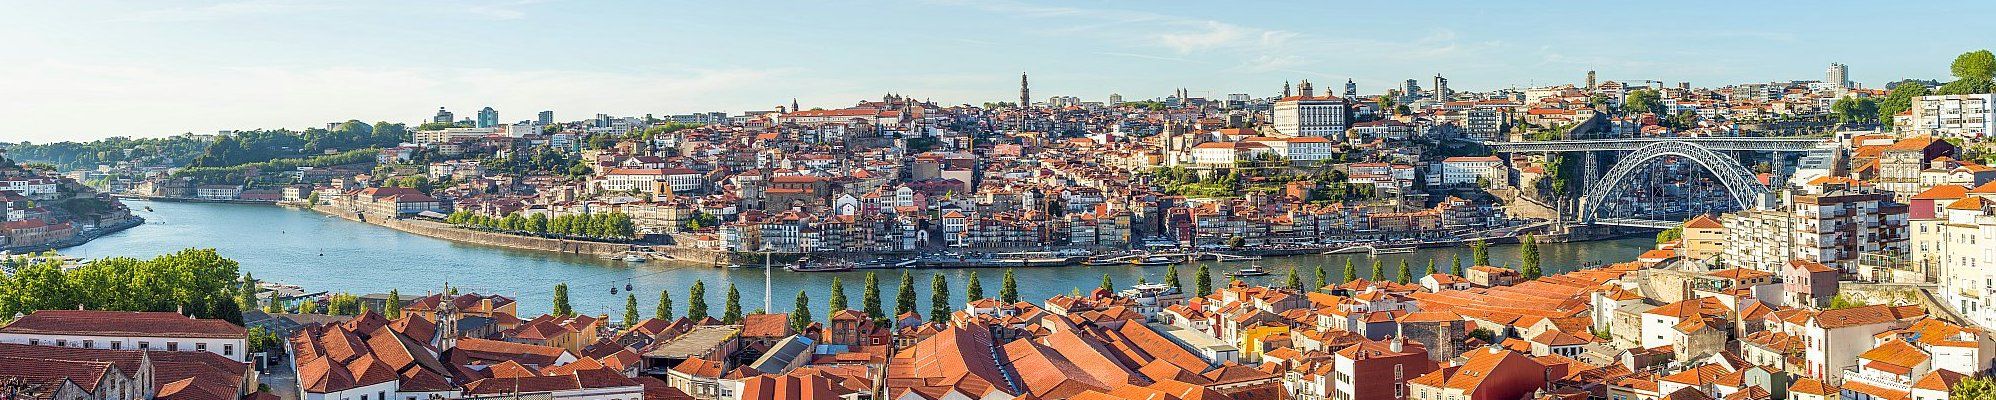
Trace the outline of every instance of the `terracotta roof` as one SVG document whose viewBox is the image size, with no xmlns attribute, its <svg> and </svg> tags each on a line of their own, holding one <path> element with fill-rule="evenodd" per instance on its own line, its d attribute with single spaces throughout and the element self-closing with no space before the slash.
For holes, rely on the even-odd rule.
<svg viewBox="0 0 1996 400">
<path fill-rule="evenodd" d="M 20 318 L 0 329 L 0 333 L 39 335 L 61 335 L 127 337 L 221 338 L 242 339 L 247 337 L 247 330 L 229 322 L 217 319 L 197 319 L 171 312 L 138 312 L 75 310 L 41 310 Z"/>
<path fill-rule="evenodd" d="M 1965 197 L 1968 191 L 1967 187 L 1961 185 L 1949 184 L 1940 184 L 1916 194 L 1911 198 L 1914 200 L 1928 200 L 1959 199 Z"/>
<path fill-rule="evenodd" d="M 1709 215 L 1700 215 L 1688 221 L 1683 225 L 1687 228 L 1710 229 L 1723 228 L 1722 224 L 1714 218 Z"/>
</svg>

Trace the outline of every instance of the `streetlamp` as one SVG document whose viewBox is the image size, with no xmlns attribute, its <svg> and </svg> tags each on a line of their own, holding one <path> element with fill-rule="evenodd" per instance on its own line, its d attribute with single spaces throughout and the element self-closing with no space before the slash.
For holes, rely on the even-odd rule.
<svg viewBox="0 0 1996 400">
<path fill-rule="evenodd" d="M 772 284 L 773 268 L 771 258 L 775 250 L 773 246 L 765 245 L 762 249 L 764 256 L 765 272 L 764 312 L 773 312 L 772 292 L 773 290 Z"/>
</svg>

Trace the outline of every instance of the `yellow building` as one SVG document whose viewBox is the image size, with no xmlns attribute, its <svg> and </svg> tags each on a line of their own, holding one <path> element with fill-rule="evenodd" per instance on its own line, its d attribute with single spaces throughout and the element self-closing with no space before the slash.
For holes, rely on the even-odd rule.
<svg viewBox="0 0 1996 400">
<path fill-rule="evenodd" d="M 1706 260 L 1722 253 L 1726 234 L 1726 230 L 1720 222 L 1707 215 L 1701 215 L 1685 223 L 1682 230 L 1682 239 L 1683 245 L 1679 247 L 1679 252 L 1683 257 L 1695 260 Z"/>
<path fill-rule="evenodd" d="M 1241 361 L 1245 363 L 1261 363 L 1264 350 L 1262 344 L 1267 337 L 1278 335 L 1287 335 L 1291 332 L 1288 326 L 1271 324 L 1261 324 L 1242 330 L 1239 335 L 1241 342 L 1239 344 Z"/>
</svg>

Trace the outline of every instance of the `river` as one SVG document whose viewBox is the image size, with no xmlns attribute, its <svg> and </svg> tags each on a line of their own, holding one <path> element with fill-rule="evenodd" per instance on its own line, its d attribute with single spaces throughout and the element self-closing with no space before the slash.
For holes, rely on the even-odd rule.
<svg viewBox="0 0 1996 400">
<path fill-rule="evenodd" d="M 439 291 L 446 282 L 464 292 L 495 293 L 516 297 L 523 315 L 537 315 L 550 309 L 553 286 L 567 282 L 576 311 L 622 318 L 626 283 L 636 291 L 641 315 L 651 316 L 660 290 L 671 290 L 675 305 L 684 313 L 687 289 L 697 280 L 707 282 L 709 307 L 717 316 L 723 308 L 727 282 L 738 284 L 745 313 L 762 308 L 763 276 L 761 269 L 727 269 L 657 262 L 636 264 L 587 257 L 455 243 L 302 210 L 262 205 L 163 202 L 130 200 L 126 203 L 149 222 L 60 252 L 67 255 L 93 258 L 119 256 L 146 258 L 187 248 L 215 248 L 223 256 L 238 260 L 242 270 L 262 280 L 300 285 L 310 292 L 384 293 L 397 288 L 405 299 Z M 1078 266 L 1016 269 L 1021 298 L 1036 303 L 1047 297 L 1096 287 L 1106 272 L 1121 287 L 1145 279 L 1161 283 L 1164 267 L 1110 266 Z M 772 278 L 774 310 L 788 312 L 799 289 L 808 292 L 815 317 L 825 317 L 832 276 L 842 277 L 853 308 L 859 308 L 865 272 L 793 273 L 778 269 Z M 1630 261 L 1654 243 L 1645 237 L 1606 241 L 1540 245 L 1547 273 L 1566 271 L 1580 264 Z M 1300 267 L 1305 281 L 1311 280 L 1315 266 L 1324 265 L 1334 277 L 1350 257 L 1363 275 L 1369 276 L 1370 255 L 1310 255 L 1267 259 L 1257 262 L 1273 274 L 1248 281 L 1279 284 L 1290 267 Z M 927 314 L 931 273 L 943 273 L 948 279 L 957 305 L 962 302 L 969 272 L 977 271 L 986 294 L 995 297 L 1001 285 L 1003 269 L 948 269 L 944 270 L 913 270 L 918 310 Z M 1432 258 L 1445 271 L 1456 254 L 1468 261 L 1469 248 L 1424 249 L 1413 253 L 1381 256 L 1390 277 L 1402 258 L 1420 270 Z M 900 271 L 879 271 L 884 308 L 892 309 Z M 1493 263 L 1517 265 L 1517 245 L 1500 245 L 1490 248 Z M 1210 263 L 1215 282 L 1226 282 L 1223 273 L 1248 265 L 1244 262 Z M 1179 266 L 1182 278 L 1189 284 L 1196 267 Z"/>
</svg>

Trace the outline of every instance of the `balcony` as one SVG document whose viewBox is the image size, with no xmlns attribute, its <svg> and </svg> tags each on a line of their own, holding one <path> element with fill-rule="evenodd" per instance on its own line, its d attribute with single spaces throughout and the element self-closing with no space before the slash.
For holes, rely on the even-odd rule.
<svg viewBox="0 0 1996 400">
<path fill-rule="evenodd" d="M 1911 378 L 1901 375 L 1895 375 L 1881 371 L 1860 372 L 1860 368 L 1856 366 L 1845 367 L 1842 373 L 1845 382 L 1857 382 L 1903 392 L 1910 391 L 1913 383 Z"/>
</svg>

